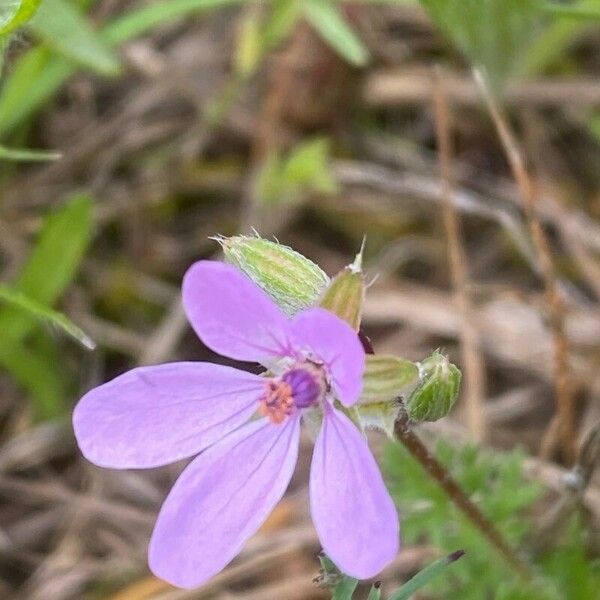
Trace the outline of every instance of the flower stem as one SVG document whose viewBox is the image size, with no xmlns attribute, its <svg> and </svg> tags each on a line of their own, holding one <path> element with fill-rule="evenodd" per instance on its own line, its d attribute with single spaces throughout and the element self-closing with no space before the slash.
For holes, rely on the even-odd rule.
<svg viewBox="0 0 600 600">
<path fill-rule="evenodd" d="M 504 558 L 523 580 L 529 582 L 533 580 L 533 575 L 528 567 L 519 557 L 505 538 L 482 512 L 468 497 L 459 485 L 442 464 L 432 455 L 424 444 L 412 430 L 410 426 L 410 421 L 403 405 L 394 426 L 395 436 L 445 492 L 454 504 Z"/>
</svg>

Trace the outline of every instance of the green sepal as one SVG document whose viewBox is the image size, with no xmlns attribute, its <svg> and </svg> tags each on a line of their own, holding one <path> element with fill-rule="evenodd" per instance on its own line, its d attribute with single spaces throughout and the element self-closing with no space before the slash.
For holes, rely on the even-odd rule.
<svg viewBox="0 0 600 600">
<path fill-rule="evenodd" d="M 410 395 L 406 401 L 406 410 L 411 419 L 418 422 L 427 421 L 436 421 L 448 414 L 456 401 L 459 391 L 461 379 L 461 372 L 454 364 L 450 363 L 447 357 L 437 350 L 429 357 L 419 364 L 420 375 L 421 381 Z"/>
<path fill-rule="evenodd" d="M 315 305 L 329 283 L 329 278 L 320 267 L 296 251 L 284 245 L 258 237 L 246 236 L 235 236 L 233 237 L 219 237 L 215 238 L 222 246 L 226 261 L 239 268 L 275 300 L 278 305 L 290 316 L 306 308 Z"/>
</svg>

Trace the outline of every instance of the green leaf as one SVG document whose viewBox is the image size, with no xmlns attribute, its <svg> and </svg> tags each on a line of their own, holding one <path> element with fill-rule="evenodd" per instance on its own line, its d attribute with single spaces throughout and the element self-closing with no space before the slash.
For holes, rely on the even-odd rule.
<svg viewBox="0 0 600 600">
<path fill-rule="evenodd" d="M 24 348 L 22 344 L 16 343 L 9 348 L 0 345 L 0 363 L 31 396 L 36 417 L 44 420 L 64 414 L 65 404 L 64 385 L 56 370 L 56 364 L 48 362 L 35 353 Z"/>
<path fill-rule="evenodd" d="M 364 66 L 368 60 L 368 51 L 360 39 L 344 18 L 337 7 L 326 0 L 304 0 L 303 9 L 305 17 L 326 42 L 346 60 L 355 66 Z"/>
<path fill-rule="evenodd" d="M 92 350 L 95 348 L 95 343 L 86 333 L 72 322 L 64 315 L 52 309 L 5 285 L 0 283 L 0 299 L 40 320 L 45 321 L 53 325 L 62 330 L 87 349 Z"/>
<path fill-rule="evenodd" d="M 321 567 L 321 584 L 332 589 L 332 600 L 352 600 L 353 594 L 358 585 L 358 580 L 342 573 L 328 556 L 323 554 L 319 556 Z"/>
<path fill-rule="evenodd" d="M 257 180 L 257 195 L 263 202 L 275 204 L 297 202 L 304 194 L 312 192 L 324 194 L 331 194 L 337 191 L 337 184 L 331 175 L 329 168 L 329 141 L 325 138 L 320 137 L 299 142 L 285 158 L 277 151 L 270 153 L 264 161 Z"/>
<path fill-rule="evenodd" d="M 468 559 L 457 562 L 450 572 L 451 576 L 438 578 L 431 581 L 429 590 L 432 597 L 477 600 L 492 598 L 496 600 L 546 600 L 550 597 L 537 589 L 533 590 L 518 577 L 505 561 L 499 560 L 497 552 L 427 473 L 426 469 L 399 443 L 389 443 L 386 448 L 382 467 L 388 487 L 398 506 L 402 519 L 403 540 L 406 545 L 427 543 L 446 554 L 458 548 L 466 549 Z M 464 446 L 454 438 L 439 441 L 434 454 L 465 492 L 481 509 L 514 547 L 521 548 L 534 535 L 535 527 L 533 520 L 543 488 L 523 475 L 525 454 L 521 451 L 503 452 L 497 449 L 488 449 L 472 445 Z"/>
<path fill-rule="evenodd" d="M 261 33 L 261 15 L 253 12 L 248 12 L 242 21 L 238 37 L 236 50 L 234 57 L 234 66 L 236 74 L 244 78 L 248 77 L 255 72 L 259 65 L 263 55 Z"/>
<path fill-rule="evenodd" d="M 300 15 L 300 5 L 298 0 L 273 0 L 270 12 L 266 14 L 262 12 L 249 12 L 242 22 L 236 50 L 234 62 L 236 74 L 245 79 L 251 76 L 256 70 L 267 53 L 276 47 L 292 30 Z"/>
<path fill-rule="evenodd" d="M 30 162 L 51 161 L 59 159 L 62 155 L 60 153 L 42 150 L 36 150 L 24 148 L 9 148 L 4 146 L 0 146 L 0 160 L 16 161 L 23 162 Z"/>
<path fill-rule="evenodd" d="M 4 83 L 0 97 L 0 137 L 4 136 L 18 125 L 22 123 L 49 100 L 77 69 L 76 65 L 59 57 L 55 57 L 45 48 L 35 48 L 27 53 L 13 64 L 12 72 Z M 101 30 L 99 34 L 109 47 L 114 48 L 125 42 L 142 34 L 156 26 L 192 13 L 228 5 L 240 4 L 244 0 L 172 0 L 168 2 L 157 2 L 132 11 L 116 19 Z"/>
<path fill-rule="evenodd" d="M 49 306 L 53 305 L 72 280 L 91 238 L 92 216 L 92 202 L 88 195 L 80 195 L 73 198 L 57 212 L 47 217 L 36 244 L 20 275 L 12 286 L 14 290 L 21 293 L 34 302 Z M 36 319 L 26 314 L 20 309 L 13 307 L 5 307 L 0 312 L 0 347 L 9 348 L 20 341 L 35 327 Z"/>
<path fill-rule="evenodd" d="M 509 77 L 514 74 L 527 51 L 534 41 L 542 23 L 538 0 L 421 0 L 421 4 L 425 7 L 432 19 L 441 30 L 467 57 L 474 66 L 484 71 L 494 87 L 499 89 Z"/>
<path fill-rule="evenodd" d="M 164 24 L 174 19 L 185 16 L 191 13 L 245 3 L 244 0 L 171 0 L 154 3 L 135 9 L 116 19 L 105 27 L 102 31 L 102 36 L 110 46 L 115 46 L 123 42 L 136 37 L 159 25 Z"/>
<path fill-rule="evenodd" d="M 381 592 L 380 585 L 377 583 L 372 586 L 368 596 L 366 600 L 380 600 L 381 596 Z"/>
<path fill-rule="evenodd" d="M 531 46 L 520 62 L 518 68 L 518 74 L 524 76 L 536 75 L 566 57 L 570 45 L 574 42 L 586 31 L 597 25 L 594 20 L 571 18 L 556 18 L 533 40 Z M 582 12 L 593 11 L 600 11 L 600 0 L 582 0 L 569 6 Z"/>
<path fill-rule="evenodd" d="M 270 15 L 265 23 L 262 34 L 263 44 L 266 50 L 271 50 L 281 43 L 291 32 L 298 19 L 301 14 L 301 7 L 298 0 L 274 0 Z"/>
<path fill-rule="evenodd" d="M 3 0 L 0 4 L 0 37 L 12 32 L 24 24 L 33 17 L 41 4 L 42 0 Z"/>
<path fill-rule="evenodd" d="M 338 187 L 329 170 L 330 143 L 328 139 L 323 137 L 304 140 L 295 146 L 289 156 L 283 168 L 282 177 L 285 185 L 304 187 L 313 191 L 325 194 L 331 194 L 336 192 Z"/>
<path fill-rule="evenodd" d="M 33 33 L 51 48 L 67 58 L 104 75 L 114 75 L 120 72 L 120 63 L 115 55 L 106 43 L 92 28 L 87 20 L 74 5 L 65 0 L 44 0 L 34 18 L 30 21 L 29 26 Z"/>
<path fill-rule="evenodd" d="M 555 15 L 555 16 L 594 21 L 600 20 L 600 7 L 596 6 L 587 7 L 576 4 L 559 4 L 556 2 L 541 2 L 540 7 L 542 11 Z"/>
<path fill-rule="evenodd" d="M 427 584 L 433 579 L 441 574 L 446 568 L 454 563 L 464 555 L 464 551 L 457 551 L 449 555 L 436 561 L 419 572 L 405 584 L 390 596 L 389 600 L 407 600 L 416 592 Z"/>
</svg>

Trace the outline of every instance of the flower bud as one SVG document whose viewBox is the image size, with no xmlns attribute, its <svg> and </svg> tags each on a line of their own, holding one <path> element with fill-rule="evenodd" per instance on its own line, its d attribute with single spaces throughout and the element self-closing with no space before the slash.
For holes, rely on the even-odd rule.
<svg viewBox="0 0 600 600">
<path fill-rule="evenodd" d="M 437 350 L 429 357 L 419 364 L 419 372 L 421 381 L 410 395 L 406 401 L 406 409 L 409 417 L 415 421 L 435 421 L 447 415 L 453 406 L 457 398 L 461 380 L 461 372 L 454 364 L 450 363 L 447 357 Z"/>
<path fill-rule="evenodd" d="M 316 304 L 329 282 L 328 276 L 314 263 L 299 253 L 284 245 L 258 237 L 244 236 L 214 238 L 222 245 L 226 261 L 240 269 L 275 300 L 275 301 L 287 314 L 292 315 L 303 309 Z"/>
<path fill-rule="evenodd" d="M 360 327 L 365 295 L 365 282 L 361 267 L 362 249 L 352 264 L 346 267 L 333 278 L 321 298 L 320 305 L 344 320 L 357 332 Z"/>
<path fill-rule="evenodd" d="M 360 404 L 386 401 L 395 399 L 413 389 L 419 380 L 419 369 L 415 363 L 398 357 L 382 355 L 367 355 L 366 360 L 366 366 L 363 378 L 363 388 L 360 399 Z"/>
</svg>

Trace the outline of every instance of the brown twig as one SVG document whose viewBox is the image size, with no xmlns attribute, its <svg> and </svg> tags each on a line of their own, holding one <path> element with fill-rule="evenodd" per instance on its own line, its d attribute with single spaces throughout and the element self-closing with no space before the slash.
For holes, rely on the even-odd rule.
<svg viewBox="0 0 600 600">
<path fill-rule="evenodd" d="M 521 194 L 524 210 L 539 263 L 540 275 L 543 280 L 548 309 L 548 318 L 553 340 L 554 380 L 558 425 L 558 432 L 564 458 L 570 463 L 574 460 L 576 451 L 576 438 L 574 412 L 574 397 L 569 369 L 569 344 L 565 332 L 565 304 L 559 289 L 554 263 L 548 240 L 537 213 L 538 195 L 524 162 L 514 134 L 496 99 L 492 93 L 482 73 L 475 69 L 474 74 L 484 100 L 496 128 L 512 172 Z M 544 446 L 548 446 L 547 440 Z"/>
<path fill-rule="evenodd" d="M 482 357 L 473 306 L 468 292 L 469 280 L 467 269 L 467 258 L 462 241 L 459 221 L 453 201 L 452 146 L 450 135 L 450 112 L 441 73 L 437 69 L 435 74 L 434 97 L 435 119 L 441 177 L 442 214 L 448 247 L 448 259 L 454 290 L 454 299 L 460 315 L 460 336 L 465 384 L 465 403 L 468 428 L 477 442 L 485 440 L 487 428 L 483 403 L 485 395 L 485 370 Z"/>
<path fill-rule="evenodd" d="M 502 556 L 521 578 L 529 582 L 534 578 L 528 567 L 518 556 L 505 538 L 474 503 L 470 500 L 462 489 L 445 468 L 431 453 L 410 427 L 410 421 L 406 412 L 402 406 L 395 424 L 394 432 L 396 437 L 444 491 L 455 505 Z"/>
</svg>

